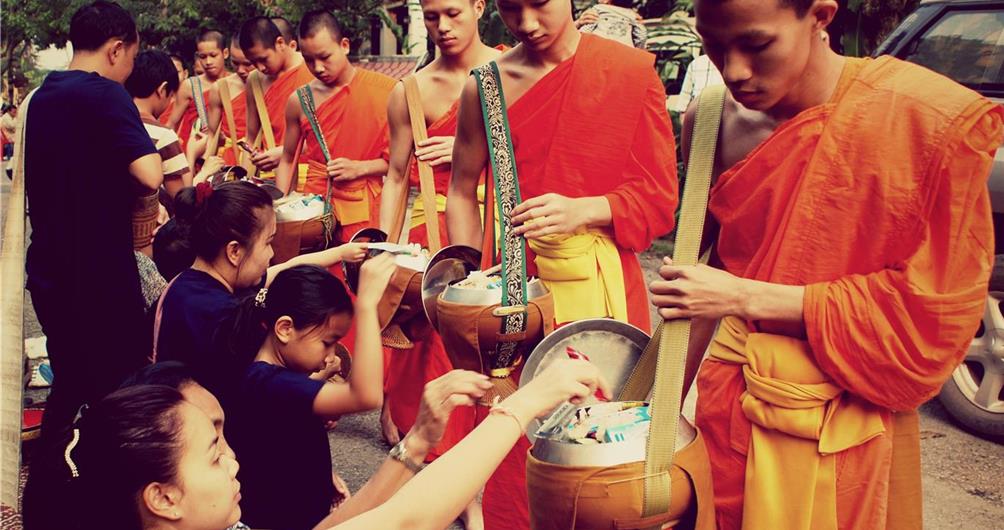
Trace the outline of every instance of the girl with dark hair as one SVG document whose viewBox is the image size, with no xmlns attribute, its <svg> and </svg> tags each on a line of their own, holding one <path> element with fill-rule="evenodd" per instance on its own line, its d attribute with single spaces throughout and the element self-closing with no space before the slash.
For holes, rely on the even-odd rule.
<svg viewBox="0 0 1004 530">
<path fill-rule="evenodd" d="M 195 256 L 194 263 L 175 278 L 162 297 L 154 333 L 154 359 L 182 361 L 191 368 L 196 379 L 219 398 L 225 407 L 232 384 L 245 364 L 227 354 L 233 322 L 237 315 L 241 293 L 256 286 L 266 286 L 279 270 L 302 264 L 314 264 L 327 267 L 344 260 L 357 261 L 364 257 L 365 247 L 358 244 L 349 244 L 295 258 L 281 265 L 268 267 L 272 254 L 270 243 L 276 229 L 276 221 L 271 198 L 264 190 L 248 182 L 228 182 L 215 189 L 207 183 L 181 190 L 176 197 L 178 221 L 188 226 L 190 248 Z"/>
<path fill-rule="evenodd" d="M 114 392 L 85 413 L 63 454 L 79 491 L 83 527 L 122 530 L 224 530 L 241 519 L 241 484 L 236 479 L 238 465 L 221 442 L 208 416 L 171 387 L 142 384 Z M 364 530 L 379 528 L 438 530 L 447 527 L 465 507 L 534 419 L 546 414 L 565 401 L 580 403 L 600 388 L 606 396 L 611 394 L 595 366 L 583 360 L 558 360 L 507 399 L 493 407 L 491 414 L 469 435 L 418 475 L 414 475 L 428 450 L 440 441 L 449 415 L 457 406 L 472 406 L 490 386 L 485 375 L 456 370 L 428 383 L 415 426 L 403 439 L 409 451 L 389 456 L 360 492 L 313 528 L 317 529 Z M 274 528 L 290 528 L 284 521 Z M 244 509 L 253 507 L 247 498 Z"/>
<path fill-rule="evenodd" d="M 240 477 L 247 502 L 244 520 L 254 528 L 309 529 L 326 516 L 347 491 L 338 493 L 331 466 L 330 450 L 325 422 L 346 414 L 380 408 L 383 394 L 383 353 L 376 307 L 396 266 L 390 254 L 383 254 L 363 263 L 355 309 L 344 284 L 325 270 L 315 266 L 297 266 L 278 273 L 271 285 L 246 301 L 233 334 L 233 356 L 254 358 L 236 388 L 232 404 L 227 410 L 230 420 L 227 434 L 244 466 Z M 352 325 L 353 311 L 357 320 L 352 368 L 346 383 L 312 379 L 311 375 L 333 365 L 340 340 Z"/>
</svg>

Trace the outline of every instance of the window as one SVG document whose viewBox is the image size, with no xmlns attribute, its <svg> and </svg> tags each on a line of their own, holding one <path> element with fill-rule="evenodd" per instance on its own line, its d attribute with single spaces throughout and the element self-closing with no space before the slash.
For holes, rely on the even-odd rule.
<svg viewBox="0 0 1004 530">
<path fill-rule="evenodd" d="M 925 66 L 974 89 L 1004 89 L 1004 77 L 1001 72 L 1004 61 L 1004 11 L 982 10 L 960 10 L 946 14 L 915 42 L 904 59 Z"/>
</svg>

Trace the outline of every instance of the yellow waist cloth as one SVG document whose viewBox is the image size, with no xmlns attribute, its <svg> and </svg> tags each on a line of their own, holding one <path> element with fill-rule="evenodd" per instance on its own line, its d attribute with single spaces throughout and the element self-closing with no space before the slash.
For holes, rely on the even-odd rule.
<svg viewBox="0 0 1004 530">
<path fill-rule="evenodd" d="M 300 163 L 297 168 L 297 183 L 294 189 L 303 190 L 308 176 L 309 171 L 308 164 L 304 164 Z M 264 171 L 259 173 L 258 177 L 263 180 L 275 180 L 275 171 Z M 249 163 L 252 168 L 255 167 Z"/>
<path fill-rule="evenodd" d="M 331 202 L 335 217 L 343 225 L 349 225 L 369 221 L 371 216 L 371 201 L 380 194 L 382 187 L 379 179 L 365 177 L 343 182 L 333 183 Z M 325 195 L 327 184 L 327 170 L 325 164 L 312 160 L 308 162 L 308 169 L 304 191 Z"/>
<path fill-rule="evenodd" d="M 626 292 L 619 252 L 612 238 L 606 231 L 589 230 L 574 234 L 553 235 L 526 241 L 536 255 L 535 261 L 540 279 L 551 292 L 554 300 L 555 320 L 558 324 L 590 318 L 610 317 L 622 321 L 627 321 Z"/>
<path fill-rule="evenodd" d="M 806 341 L 779 335 L 750 332 L 745 322 L 735 317 L 725 317 L 710 348 L 710 357 L 716 361 L 741 365 L 747 389 L 740 397 L 742 412 L 752 424 L 750 444 L 747 455 L 743 525 L 745 529 L 783 528 L 787 530 L 828 530 L 837 528 L 835 453 L 863 444 L 885 431 L 880 408 L 842 390 L 818 368 Z"/>
<path fill-rule="evenodd" d="M 413 202 L 410 224 L 410 229 L 414 229 L 425 224 L 426 220 L 425 205 L 420 194 Z M 446 204 L 447 196 L 437 193 L 435 196 L 437 213 L 446 213 Z M 479 208 L 483 218 L 484 211 L 484 193 L 485 189 L 483 183 L 477 187 L 477 195 L 479 203 Z"/>
</svg>

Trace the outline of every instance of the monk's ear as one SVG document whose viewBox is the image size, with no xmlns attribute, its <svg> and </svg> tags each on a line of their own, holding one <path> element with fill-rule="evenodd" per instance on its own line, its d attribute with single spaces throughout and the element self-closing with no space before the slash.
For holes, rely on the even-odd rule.
<svg viewBox="0 0 1004 530">
<path fill-rule="evenodd" d="M 224 60 L 228 59 L 230 56 L 230 52 L 229 47 L 222 49 L 222 56 Z"/>
<path fill-rule="evenodd" d="M 288 44 L 282 36 L 280 36 L 276 38 L 276 39 L 273 47 L 277 50 L 282 46 L 287 46 Z"/>
<path fill-rule="evenodd" d="M 346 56 L 350 54 L 351 48 L 351 43 L 349 39 L 344 36 L 339 42 L 339 44 Z"/>
<path fill-rule="evenodd" d="M 815 32 L 825 31 L 828 26 L 832 23 L 839 8 L 838 4 L 836 0 L 816 0 L 811 7 L 807 16 L 811 18 L 813 23 L 813 28 Z"/>
<path fill-rule="evenodd" d="M 484 13 L 486 8 L 486 0 L 474 0 L 473 5 L 476 15 L 476 19 L 480 20 Z"/>
</svg>

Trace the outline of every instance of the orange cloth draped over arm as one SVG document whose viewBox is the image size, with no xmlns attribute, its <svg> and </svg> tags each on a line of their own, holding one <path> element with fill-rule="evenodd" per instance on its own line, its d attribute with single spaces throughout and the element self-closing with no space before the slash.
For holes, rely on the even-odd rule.
<svg viewBox="0 0 1004 530">
<path fill-rule="evenodd" d="M 316 107 L 317 119 L 328 145 L 331 157 L 360 161 L 389 158 L 389 135 L 386 114 L 387 101 L 396 81 L 385 75 L 357 68 L 353 81 Z M 332 202 L 336 216 L 341 224 L 339 237 L 345 241 L 360 229 L 379 225 L 379 197 L 382 186 L 383 175 L 374 175 L 333 184 Z M 327 173 L 325 159 L 312 129 L 304 117 L 301 121 L 301 138 L 306 139 L 300 161 L 309 165 L 307 179 L 303 191 L 323 195 L 326 190 Z"/>
<path fill-rule="evenodd" d="M 896 513 L 919 513 L 919 497 L 901 488 L 893 457 L 919 449 L 916 425 L 904 431 L 892 411 L 909 411 L 934 394 L 958 363 L 979 324 L 993 255 L 993 235 L 986 181 L 995 151 L 1004 136 L 1004 113 L 997 105 L 935 73 L 891 58 L 871 60 L 849 59 L 832 100 L 789 119 L 742 161 L 720 176 L 713 189 L 709 209 L 720 226 L 715 256 L 726 270 L 745 278 L 787 285 L 805 285 L 804 328 L 764 321 L 751 323 L 752 331 L 807 339 L 810 352 L 821 371 L 843 390 L 878 407 L 886 432 L 866 442 L 836 453 L 835 499 L 838 528 L 884 528 Z M 710 359 L 705 361 L 698 376 L 697 424 L 705 436 L 713 471 L 717 518 L 721 530 L 742 527 L 745 489 L 756 476 L 745 477 L 752 425 L 740 406 L 747 389 L 739 366 Z"/>
<path fill-rule="evenodd" d="M 305 64 L 301 64 L 297 67 L 281 74 L 266 89 L 263 97 L 272 128 L 277 147 L 282 147 L 286 125 L 285 116 L 286 105 L 291 95 L 300 87 L 311 82 L 314 78 Z M 262 149 L 267 149 L 263 136 L 261 142 Z M 244 90 L 251 90 L 249 86 Z"/>
<path fill-rule="evenodd" d="M 232 98 L 231 104 L 233 110 L 235 126 L 237 130 L 236 135 L 237 139 L 245 138 L 247 133 L 246 96 L 245 91 L 242 90 Z M 228 121 L 225 115 L 221 115 L 222 123 L 220 146 L 226 145 L 230 136 Z M 225 163 L 229 165 L 235 165 L 238 163 L 232 149 L 223 149 L 223 156 Z"/>
</svg>

